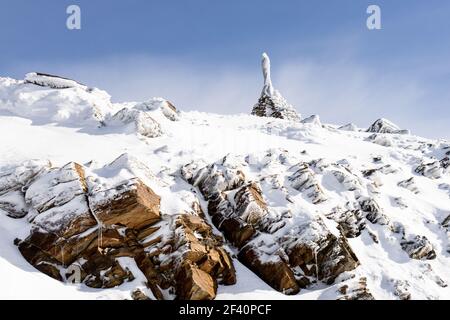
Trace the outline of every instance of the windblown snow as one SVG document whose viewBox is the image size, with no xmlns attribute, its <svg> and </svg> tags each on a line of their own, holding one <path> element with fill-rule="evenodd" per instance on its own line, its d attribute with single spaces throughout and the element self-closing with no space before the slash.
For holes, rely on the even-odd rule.
<svg viewBox="0 0 450 320">
<path fill-rule="evenodd" d="M 87 87 L 69 79 L 34 73 L 21 80 L 0 77 L 0 191 L 0 212 L 0 299 L 130 299 L 130 290 L 138 288 L 152 296 L 145 284 L 146 280 L 131 258 L 123 258 L 118 262 L 132 271 L 135 279 L 112 289 L 94 289 L 84 285 L 59 282 L 38 271 L 23 258 L 14 242 L 27 237 L 33 224 L 48 223 L 67 211 L 45 211 L 46 216 L 33 214 L 26 208 L 41 208 L 51 201 L 67 202 L 71 215 L 82 215 L 87 205 L 69 171 L 63 175 L 59 172 L 48 174 L 28 188 L 25 184 L 44 167 L 63 168 L 72 161 L 84 165 L 93 185 L 103 192 L 123 181 L 138 177 L 161 197 L 161 215 L 170 216 L 191 210 L 190 204 L 197 196 L 208 222 L 212 225 L 205 192 L 197 183 L 187 183 L 203 168 L 213 167 L 226 176 L 214 186 L 226 193 L 227 205 L 243 210 L 237 212 L 243 220 L 261 219 L 261 230 L 249 243 L 258 245 L 264 253 L 260 260 L 283 259 L 276 253 L 282 250 L 288 254 L 299 242 L 314 245 L 320 237 L 344 235 L 358 262 L 357 268 L 343 272 L 330 282 L 323 281 L 317 266 L 310 266 L 309 283 L 296 294 L 286 295 L 275 290 L 257 274 L 240 262 L 238 247 L 225 240 L 236 270 L 237 282 L 233 285 L 219 285 L 216 299 L 334 299 L 351 298 L 363 288 L 375 299 L 450 299 L 450 291 L 447 285 L 450 281 L 450 178 L 449 167 L 450 142 L 419 137 L 399 128 L 388 120 L 380 119 L 367 129 L 359 128 L 348 119 L 349 124 L 322 124 L 318 116 L 311 116 L 303 121 L 250 115 L 225 115 L 181 111 L 184 106 L 175 107 L 166 99 L 154 98 L 144 102 L 112 103 L 108 94 L 100 89 Z M 245 176 L 245 183 L 255 183 L 267 208 L 237 203 L 239 190 L 226 184 L 238 170 Z M 27 188 L 23 202 L 20 189 L 11 191 L 7 186 L 21 184 Z M 55 186 L 54 179 L 67 179 L 66 183 Z M 222 236 L 221 230 L 214 228 L 215 234 Z M 11 206 L 18 215 L 11 217 Z"/>
</svg>

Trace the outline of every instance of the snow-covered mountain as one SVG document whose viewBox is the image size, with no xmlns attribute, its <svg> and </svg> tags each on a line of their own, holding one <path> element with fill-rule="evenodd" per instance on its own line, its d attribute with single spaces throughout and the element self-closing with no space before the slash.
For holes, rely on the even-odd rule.
<svg viewBox="0 0 450 320">
<path fill-rule="evenodd" d="M 229 116 L 194 112 L 184 112 L 165 99 L 156 98 L 140 103 L 112 103 L 107 93 L 71 80 L 40 73 L 28 74 L 24 80 L 0 79 L 0 298 L 131 299 L 449 299 L 450 263 L 450 141 L 419 138 L 381 118 L 365 130 L 351 123 L 343 125 L 322 124 L 317 114 L 303 119 L 271 85 L 270 64 L 266 55 L 263 60 L 265 79 L 264 90 L 252 113 Z M 80 284 L 70 283 L 79 273 Z"/>
</svg>

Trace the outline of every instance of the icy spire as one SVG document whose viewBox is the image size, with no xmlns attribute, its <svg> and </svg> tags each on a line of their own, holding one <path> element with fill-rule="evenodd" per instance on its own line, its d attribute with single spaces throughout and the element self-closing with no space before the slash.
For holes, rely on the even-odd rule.
<svg viewBox="0 0 450 320">
<path fill-rule="evenodd" d="M 271 79 L 270 60 L 269 56 L 264 52 L 262 55 L 262 68 L 264 79 L 264 85 L 262 95 L 273 96 L 274 91 Z"/>
</svg>

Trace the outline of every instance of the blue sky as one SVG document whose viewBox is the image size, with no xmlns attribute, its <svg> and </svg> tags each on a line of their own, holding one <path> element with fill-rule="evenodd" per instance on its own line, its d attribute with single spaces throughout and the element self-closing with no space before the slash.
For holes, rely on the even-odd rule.
<svg viewBox="0 0 450 320">
<path fill-rule="evenodd" d="M 95 0 L 80 1 L 48 0 L 0 0 L 0 75 L 21 78 L 30 70 L 61 74 L 107 90 L 115 100 L 142 100 L 155 96 L 163 96 L 174 101 L 180 109 L 189 110 L 194 109 L 224 113 L 249 112 L 260 92 L 262 81 L 260 73 L 260 54 L 266 50 L 272 58 L 274 85 L 305 117 L 316 112 L 326 122 L 341 123 L 352 122 L 365 127 L 378 117 L 386 117 L 420 135 L 450 138 L 450 89 L 450 2 L 446 0 L 389 1 L 341 0 L 283 0 L 279 1 L 235 0 L 137 0 L 117 1 Z M 382 31 L 369 31 L 366 27 L 366 9 L 369 4 L 379 4 L 382 14 Z M 82 12 L 82 29 L 75 31 L 66 30 L 66 6 L 78 3 Z"/>
</svg>

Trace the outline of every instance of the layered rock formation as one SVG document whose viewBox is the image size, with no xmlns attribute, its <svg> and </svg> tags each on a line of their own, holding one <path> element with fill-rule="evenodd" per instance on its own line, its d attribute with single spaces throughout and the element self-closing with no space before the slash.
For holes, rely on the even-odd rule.
<svg viewBox="0 0 450 320">
<path fill-rule="evenodd" d="M 5 199 L 12 199 L 8 205 L 4 199 L 1 208 L 16 218 L 26 216 L 31 223 L 30 236 L 15 242 L 24 258 L 42 272 L 60 281 L 73 281 L 73 271 L 79 272 L 79 281 L 92 288 L 111 288 L 136 279 L 130 265 L 135 265 L 145 276 L 153 297 L 160 299 L 175 297 L 195 300 L 214 299 L 218 284 L 230 285 L 236 282 L 235 270 L 231 258 L 222 245 L 222 238 L 214 234 L 200 211 L 195 215 L 187 213 L 169 217 L 160 216 L 160 197 L 138 177 L 119 182 L 100 179 L 85 166 L 75 163 L 69 163 L 62 167 L 53 167 L 47 162 L 29 161 L 2 174 L 0 182 L 2 195 Z M 110 171 L 130 161 L 122 156 L 104 169 Z M 160 236 L 154 235 L 161 229 L 165 230 Z"/>
<path fill-rule="evenodd" d="M 199 189 L 208 202 L 208 210 L 214 224 L 239 251 L 238 259 L 245 265 L 275 289 L 286 294 L 294 294 L 314 281 L 323 281 L 330 284 L 342 272 L 352 270 L 358 265 L 358 260 L 342 235 L 335 236 L 320 219 L 313 219 L 306 216 L 291 217 L 287 208 L 285 212 L 276 211 L 267 205 L 262 188 L 258 182 L 248 180 L 244 167 L 226 158 L 221 162 L 202 167 L 194 163 L 184 166 L 181 171 L 184 178 Z M 318 203 L 325 200 L 323 193 L 314 178 L 312 171 L 303 173 L 294 172 L 294 187 L 312 198 L 312 203 Z M 278 185 L 280 192 L 287 189 Z M 268 179 L 262 178 L 262 182 L 266 183 Z M 300 224 L 297 219 L 304 220 Z"/>
</svg>

